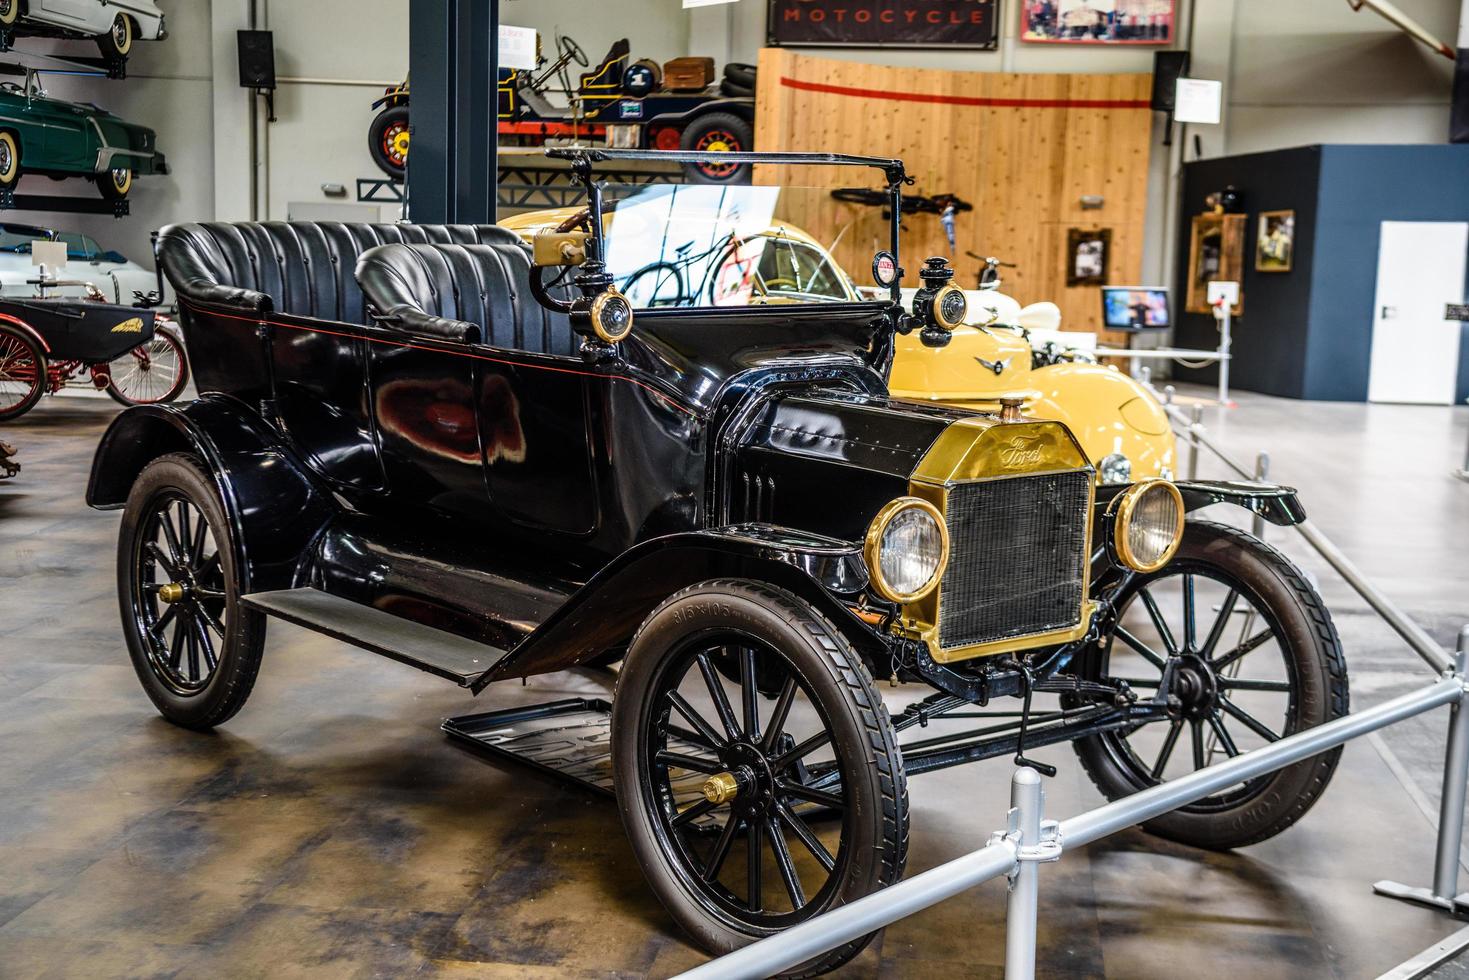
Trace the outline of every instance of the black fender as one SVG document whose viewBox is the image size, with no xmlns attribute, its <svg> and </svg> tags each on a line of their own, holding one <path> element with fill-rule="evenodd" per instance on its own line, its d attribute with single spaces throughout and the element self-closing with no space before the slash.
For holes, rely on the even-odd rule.
<svg viewBox="0 0 1469 980">
<path fill-rule="evenodd" d="M 232 540 L 240 557 L 241 593 L 293 587 L 313 542 L 334 512 L 330 499 L 304 465 L 244 403 L 223 395 L 207 395 L 183 405 L 152 405 L 129 408 L 116 417 L 102 437 L 95 454 L 86 497 L 88 505 L 102 510 L 122 508 L 138 475 L 152 461 L 169 453 L 186 453 L 198 458 L 212 479 L 229 518 Z"/>
<path fill-rule="evenodd" d="M 680 124 L 681 128 L 692 122 L 698 117 L 711 112 L 727 112 L 738 116 L 749 122 L 754 123 L 754 97 L 725 97 L 710 99 L 682 112 L 672 111 L 657 114 L 643 121 L 645 125 L 661 125 Z"/>
<path fill-rule="evenodd" d="M 601 570 L 545 622 L 469 686 L 476 694 L 496 680 L 542 674 L 592 662 L 626 646 L 636 629 L 659 603 L 685 587 L 713 578 L 742 577 L 779 586 L 805 600 L 839 628 L 870 662 L 879 662 L 888 649 L 886 639 L 848 607 L 869 583 L 860 544 L 759 524 L 744 524 L 659 537 L 637 544 Z"/>
<path fill-rule="evenodd" d="M 1289 487 L 1225 481 L 1174 481 L 1183 499 L 1186 513 L 1219 503 L 1228 503 L 1244 508 L 1278 526 L 1289 526 L 1301 523 L 1306 519 L 1306 514 L 1295 489 Z M 1131 485 L 1127 484 L 1109 484 L 1098 487 L 1095 499 L 1100 512 L 1104 512 L 1112 500 Z"/>
</svg>

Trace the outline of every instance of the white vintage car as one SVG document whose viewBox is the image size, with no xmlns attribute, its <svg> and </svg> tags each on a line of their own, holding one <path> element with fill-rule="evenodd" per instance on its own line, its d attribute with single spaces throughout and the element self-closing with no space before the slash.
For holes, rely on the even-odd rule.
<svg viewBox="0 0 1469 980">
<path fill-rule="evenodd" d="M 139 298 L 135 293 L 149 294 L 158 290 L 157 274 L 116 252 L 105 250 L 92 238 L 73 232 L 62 232 L 37 226 L 0 222 L 0 296 L 29 298 L 39 295 L 36 283 L 40 270 L 32 265 L 31 246 L 34 241 L 61 241 L 67 244 L 67 264 L 63 269 L 47 269 L 47 278 L 60 280 L 67 284 L 46 288 L 47 296 L 88 296 L 87 285 L 95 286 L 109 302 L 133 306 Z M 164 308 L 172 304 L 172 290 L 166 288 Z"/>
<path fill-rule="evenodd" d="M 104 57 L 119 61 L 127 59 L 135 40 L 163 40 L 167 35 L 164 12 L 151 0 L 0 0 L 0 28 L 27 35 L 94 38 L 97 42 Z"/>
</svg>

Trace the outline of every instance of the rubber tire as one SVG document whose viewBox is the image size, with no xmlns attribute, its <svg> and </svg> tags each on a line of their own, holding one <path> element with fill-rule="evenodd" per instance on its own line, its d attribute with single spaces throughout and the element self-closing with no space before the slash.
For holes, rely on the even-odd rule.
<svg viewBox="0 0 1469 980">
<path fill-rule="evenodd" d="M 45 391 L 47 363 L 44 349 L 29 333 L 15 326 L 5 323 L 0 323 L 0 333 L 21 341 L 28 349 L 37 366 L 37 382 L 26 396 L 13 408 L 0 411 L 0 422 L 13 420 L 22 416 L 35 407 Z"/>
<path fill-rule="evenodd" d="M 726 79 L 720 82 L 719 89 L 721 95 L 727 98 L 752 98 L 755 94 L 755 90 L 753 87 L 741 86 Z"/>
<path fill-rule="evenodd" d="M 9 141 L 12 156 L 14 163 L 10 177 L 7 181 L 0 175 L 0 189 L 13 191 L 17 186 L 22 174 L 22 152 L 19 138 L 13 131 L 0 131 L 0 138 Z"/>
<path fill-rule="evenodd" d="M 397 167 L 382 149 L 381 134 L 394 123 L 401 121 L 406 124 L 410 119 L 410 105 L 395 105 L 383 109 L 373 120 L 369 129 L 369 150 L 374 162 L 381 171 L 392 180 L 402 182 L 406 179 L 406 167 Z"/>
<path fill-rule="evenodd" d="M 783 651 L 799 668 L 838 730 L 833 735 L 847 759 L 864 759 L 869 780 L 864 797 L 881 801 L 872 814 L 877 820 L 854 829 L 847 880 L 835 890 L 828 908 L 862 897 L 899 880 L 904 868 L 908 843 L 908 802 L 905 772 L 890 718 L 859 655 L 835 626 L 800 599 L 786 591 L 750 580 L 713 580 L 691 586 L 664 600 L 635 632 L 618 678 L 611 722 L 613 772 L 619 810 L 633 850 L 653 890 L 676 921 L 704 949 L 717 956 L 767 936 L 771 931 L 741 932 L 707 916 L 682 888 L 656 840 L 649 813 L 642 805 L 638 739 L 645 712 L 652 710 L 651 691 L 664 655 L 680 638 L 703 629 L 734 624 Z M 835 969 L 861 951 L 876 933 L 859 938 L 808 962 L 783 976 L 808 976 Z"/>
<path fill-rule="evenodd" d="M 1295 694 L 1302 709 L 1299 731 L 1344 716 L 1350 708 L 1347 669 L 1337 632 L 1322 598 L 1289 559 L 1270 545 L 1239 529 L 1212 521 L 1188 520 L 1178 553 L 1163 572 L 1187 562 L 1203 562 L 1230 573 L 1256 591 L 1278 619 L 1289 644 L 1300 685 Z M 1143 824 L 1146 831 L 1173 841 L 1210 850 L 1227 850 L 1257 843 L 1281 833 L 1299 820 L 1325 791 L 1343 752 L 1341 746 L 1274 773 L 1266 789 L 1233 810 L 1210 814 L 1192 813 L 1183 807 Z M 1074 750 L 1092 781 L 1105 797 L 1112 801 L 1144 789 L 1115 763 L 1101 735 L 1073 742 Z M 1093 649 L 1080 670 L 1083 677 L 1096 677 L 1099 652 Z"/>
<path fill-rule="evenodd" d="M 114 25 L 119 17 L 127 24 L 127 40 L 126 47 L 121 48 L 116 44 L 111 27 L 107 32 L 96 37 L 97 44 L 104 58 L 116 61 L 126 61 L 136 40 L 136 32 L 137 28 L 135 22 L 125 14 L 119 13 L 114 19 Z"/>
<path fill-rule="evenodd" d="M 146 465 L 132 486 L 123 513 L 118 542 L 118 591 L 123 630 L 131 659 L 143 688 L 164 718 L 183 728 L 204 731 L 220 725 L 236 714 L 248 699 L 257 676 L 263 652 L 266 628 L 264 614 L 241 606 L 239 552 L 216 489 L 196 458 L 185 454 L 167 454 Z M 131 621 L 132 595 L 132 565 L 139 526 L 158 493 L 170 489 L 180 492 L 205 514 L 221 553 L 230 636 L 221 645 L 218 664 L 206 687 L 191 696 L 179 696 L 161 683 L 152 670 L 147 653 Z"/>
<path fill-rule="evenodd" d="M 724 65 L 722 79 L 736 86 L 751 89 L 755 88 L 757 75 L 757 66 L 753 64 L 731 62 Z"/>
<path fill-rule="evenodd" d="M 121 201 L 126 200 L 133 184 L 136 175 L 128 168 L 117 168 L 128 172 L 128 177 L 124 188 L 117 187 L 111 170 L 94 176 L 94 182 L 104 200 L 111 201 Z"/>
<path fill-rule="evenodd" d="M 155 334 L 165 336 L 175 345 L 179 355 L 180 370 L 179 376 L 170 392 L 153 402 L 140 402 L 129 399 L 120 392 L 109 375 L 109 381 L 105 389 L 108 395 L 120 404 L 130 407 L 141 404 L 162 404 L 174 401 L 182 394 L 190 379 L 190 369 L 187 354 L 180 335 L 175 330 L 155 327 Z"/>
<path fill-rule="evenodd" d="M 751 151 L 754 147 L 752 126 L 748 121 L 731 113 L 711 112 L 699 116 L 686 125 L 681 135 L 680 144 L 684 151 L 694 150 L 700 138 L 712 129 L 722 129 L 728 131 L 740 142 L 742 149 Z M 689 183 L 722 185 L 749 184 L 753 167 L 748 164 L 738 165 L 729 176 L 717 179 L 709 177 L 692 164 L 684 164 L 683 168 Z"/>
<path fill-rule="evenodd" d="M 10 0 L 9 14 L 0 15 L 0 27 L 8 28 L 14 26 L 19 19 L 23 0 Z"/>
</svg>

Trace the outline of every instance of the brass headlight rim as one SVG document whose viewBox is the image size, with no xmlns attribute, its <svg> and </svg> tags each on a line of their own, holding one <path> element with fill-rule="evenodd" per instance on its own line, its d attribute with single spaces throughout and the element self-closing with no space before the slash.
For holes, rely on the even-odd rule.
<svg viewBox="0 0 1469 980">
<path fill-rule="evenodd" d="M 870 523 L 864 541 L 863 555 L 873 589 L 884 599 L 901 604 L 916 602 L 929 595 L 941 583 L 950 555 L 950 538 L 943 514 L 933 503 L 915 496 L 903 496 L 894 499 L 881 508 Z M 881 555 L 882 539 L 889 524 L 900 512 L 912 508 L 923 510 L 933 519 L 939 530 L 941 550 L 934 574 L 920 589 L 910 593 L 903 593 L 896 590 L 883 578 L 881 570 Z"/>
<path fill-rule="evenodd" d="M 945 331 L 951 332 L 964 325 L 967 315 L 967 297 L 964 297 L 962 289 L 950 282 L 940 288 L 931 301 L 931 311 L 934 324 Z M 952 293 L 957 293 L 964 301 L 964 307 L 957 320 L 951 322 L 943 318 L 943 312 L 944 298 Z"/>
<path fill-rule="evenodd" d="M 1158 571 L 1171 561 L 1180 547 L 1185 523 L 1185 511 L 1181 493 L 1173 482 L 1162 478 L 1149 478 L 1135 483 L 1116 498 L 1113 505 L 1116 511 L 1113 526 L 1113 544 L 1119 559 L 1130 568 L 1141 573 L 1148 574 Z M 1143 496 L 1161 486 L 1173 496 L 1177 515 L 1173 542 L 1160 559 L 1152 563 L 1143 563 L 1133 553 L 1128 542 L 1128 532 L 1134 510 Z"/>
<path fill-rule="evenodd" d="M 635 317 L 631 302 L 615 288 L 609 288 L 594 299 L 589 311 L 590 323 L 597 337 L 608 344 L 616 344 L 626 339 L 632 332 Z M 619 301 L 627 306 L 628 316 L 626 326 L 620 333 L 614 333 L 606 328 L 603 319 L 608 304 Z"/>
</svg>

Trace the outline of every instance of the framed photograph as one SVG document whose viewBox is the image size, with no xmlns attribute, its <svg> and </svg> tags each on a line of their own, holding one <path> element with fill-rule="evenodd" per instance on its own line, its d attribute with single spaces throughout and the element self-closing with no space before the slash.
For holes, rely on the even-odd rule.
<svg viewBox="0 0 1469 980">
<path fill-rule="evenodd" d="M 1213 281 L 1227 281 L 1242 282 L 1245 257 L 1246 215 L 1211 213 L 1195 215 L 1192 219 L 1185 310 L 1190 313 L 1211 313 L 1207 295 L 1208 282 Z M 1242 314 L 1243 292 L 1231 312 L 1235 317 Z"/>
<path fill-rule="evenodd" d="M 1277 210 L 1261 212 L 1259 216 L 1255 255 L 1255 270 L 1263 272 L 1289 272 L 1292 267 L 1294 232 L 1294 210 Z"/>
<path fill-rule="evenodd" d="M 1022 41 L 1044 43 L 1161 45 L 1173 43 L 1176 0 L 1020 0 L 1020 36 Z"/>
<path fill-rule="evenodd" d="M 1107 281 L 1107 255 L 1110 244 L 1111 229 L 1087 230 L 1072 228 L 1067 231 L 1067 253 L 1066 286 L 1102 285 Z"/>
</svg>

